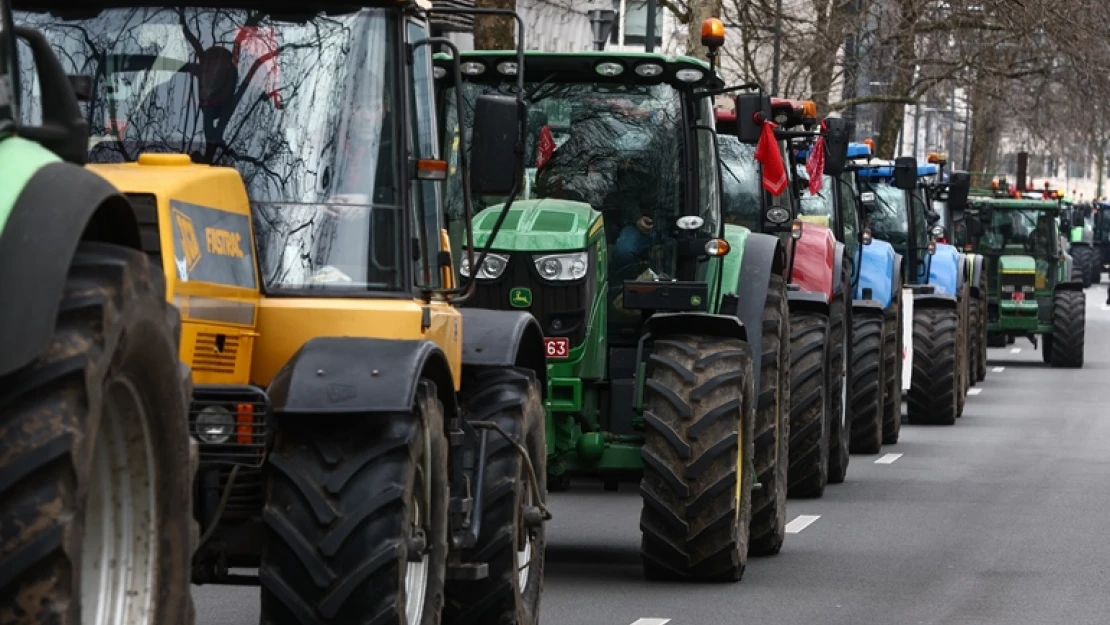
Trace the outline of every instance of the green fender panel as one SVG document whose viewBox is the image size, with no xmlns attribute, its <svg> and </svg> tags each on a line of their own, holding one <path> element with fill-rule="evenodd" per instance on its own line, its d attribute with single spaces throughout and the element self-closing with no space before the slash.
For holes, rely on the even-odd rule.
<svg viewBox="0 0 1110 625">
<path fill-rule="evenodd" d="M 0 232 L 2 232 L 17 200 L 29 180 L 40 168 L 48 164 L 61 161 L 56 155 L 34 142 L 18 137 L 13 137 L 0 141 L 0 172 L 4 172 L 0 182 Z"/>
</svg>

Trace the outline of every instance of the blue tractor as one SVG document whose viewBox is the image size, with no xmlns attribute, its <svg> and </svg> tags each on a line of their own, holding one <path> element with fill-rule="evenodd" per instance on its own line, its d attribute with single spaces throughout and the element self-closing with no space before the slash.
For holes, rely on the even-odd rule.
<svg viewBox="0 0 1110 625">
<path fill-rule="evenodd" d="M 856 172 L 861 185 L 861 197 L 871 235 L 891 243 L 894 252 L 902 257 L 902 278 L 909 297 L 903 297 L 903 338 L 910 336 L 912 348 L 906 350 L 903 364 L 909 371 L 903 377 L 901 388 L 906 394 L 909 423 L 952 425 L 962 413 L 969 381 L 968 348 L 970 294 L 966 265 L 968 259 L 953 246 L 936 240 L 943 232 L 934 228 L 940 217 L 929 205 L 924 179 L 938 174 L 936 165 L 918 166 L 915 157 L 901 157 L 892 162 L 870 161 Z"/>
<path fill-rule="evenodd" d="M 897 443 L 901 421 L 902 367 L 901 296 L 902 288 L 901 257 L 889 242 L 875 237 L 866 229 L 857 173 L 872 156 L 868 144 L 853 143 L 848 146 L 848 165 L 835 180 L 827 176 L 818 194 L 811 194 L 807 188 L 801 195 L 799 214 L 801 220 L 820 220 L 851 253 L 852 319 L 852 352 L 850 412 L 851 453 L 878 454 L 882 444 Z M 808 149 L 797 153 L 799 175 L 804 176 Z"/>
</svg>

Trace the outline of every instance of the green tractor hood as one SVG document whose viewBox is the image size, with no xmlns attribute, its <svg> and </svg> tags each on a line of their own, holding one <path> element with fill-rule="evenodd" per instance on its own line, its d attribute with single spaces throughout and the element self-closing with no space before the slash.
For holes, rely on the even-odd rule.
<svg viewBox="0 0 1110 625">
<path fill-rule="evenodd" d="M 541 251 L 546 252 L 582 250 L 586 248 L 590 239 L 601 227 L 601 213 L 582 202 L 550 198 L 534 200 L 522 200 L 514 202 L 505 218 L 491 249 L 509 251 Z M 473 219 L 474 242 L 477 249 L 485 246 L 501 212 L 501 204 L 482 211 Z"/>
<path fill-rule="evenodd" d="M 1036 269 L 1036 262 L 1034 258 L 1029 256 L 1015 255 L 1004 255 L 999 258 L 999 268 L 1001 272 L 1008 273 L 1035 273 Z"/>
</svg>

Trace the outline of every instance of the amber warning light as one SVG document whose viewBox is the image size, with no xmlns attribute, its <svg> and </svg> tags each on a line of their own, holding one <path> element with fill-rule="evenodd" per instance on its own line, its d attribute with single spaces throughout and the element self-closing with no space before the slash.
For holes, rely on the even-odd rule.
<svg viewBox="0 0 1110 625">
<path fill-rule="evenodd" d="M 702 45 L 708 48 L 718 48 L 724 45 L 725 41 L 725 29 L 722 21 L 716 18 L 709 18 L 704 21 L 701 27 L 701 41 Z"/>
</svg>

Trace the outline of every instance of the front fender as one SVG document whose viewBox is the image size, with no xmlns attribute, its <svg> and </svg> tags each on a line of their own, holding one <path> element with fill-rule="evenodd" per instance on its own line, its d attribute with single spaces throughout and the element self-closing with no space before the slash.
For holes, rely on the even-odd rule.
<svg viewBox="0 0 1110 625">
<path fill-rule="evenodd" d="M 922 309 L 931 308 L 947 308 L 956 309 L 958 306 L 958 300 L 955 295 L 939 294 L 934 293 L 930 294 L 915 293 L 913 299 L 913 304 L 914 308 Z"/>
<path fill-rule="evenodd" d="M 958 253 L 958 271 L 957 275 L 958 279 L 957 284 L 957 292 L 962 289 L 963 284 L 968 281 L 968 257 L 962 253 Z"/>
<path fill-rule="evenodd" d="M 463 323 L 463 345 L 462 362 L 464 367 L 522 367 L 534 371 L 546 398 L 547 390 L 547 367 L 543 332 L 537 320 L 529 313 L 516 311 L 461 308 Z"/>
<path fill-rule="evenodd" d="M 970 265 L 969 276 L 971 287 L 971 295 L 974 299 L 986 295 L 980 292 L 980 284 L 982 284 L 984 267 L 984 256 L 977 254 L 968 255 L 971 261 Z"/>
<path fill-rule="evenodd" d="M 1085 291 L 1082 282 L 1076 281 L 1068 281 L 1066 282 L 1061 282 L 1056 284 L 1054 290 L 1059 291 Z"/>
<path fill-rule="evenodd" d="M 946 244 L 937 244 L 935 253 L 929 262 L 929 273 L 928 284 L 933 286 L 937 293 L 955 296 L 959 293 L 960 281 L 960 275 L 959 254 L 953 246 Z"/>
<path fill-rule="evenodd" d="M 433 380 L 449 417 L 455 414 L 455 403 L 451 372 L 446 356 L 434 342 L 427 340 L 397 340 L 355 337 L 319 337 L 307 341 L 275 375 L 267 391 L 275 414 L 282 416 L 305 416 L 347 414 L 353 415 L 408 411 L 412 409 L 420 377 Z"/>
<path fill-rule="evenodd" d="M 830 228 L 806 222 L 803 226 L 801 238 L 794 242 L 791 281 L 800 286 L 803 291 L 824 293 L 830 302 L 833 296 L 833 286 L 839 275 L 839 271 L 834 272 L 833 268 L 839 266 L 836 262 L 836 242 Z"/>
<path fill-rule="evenodd" d="M 53 335 L 59 306 L 72 259 L 86 232 L 99 229 L 89 227 L 101 220 L 112 225 L 94 233 L 96 240 L 113 242 L 138 249 L 140 244 L 138 227 L 128 202 L 115 187 L 93 172 L 69 163 L 55 162 L 43 166 L 31 176 L 16 200 L 0 237 L 0 300 L 8 304 L 0 307 L 0 326 L 4 331 L 0 353 L 0 377 L 26 366 L 47 348 Z"/>
<path fill-rule="evenodd" d="M 763 310 L 767 299 L 770 277 L 774 273 L 781 275 L 781 270 L 785 263 L 785 254 L 782 244 L 776 236 L 759 233 L 753 233 L 748 236 L 742 259 L 739 279 L 736 293 L 734 310 L 727 310 L 722 306 L 721 314 L 735 314 L 745 329 L 747 341 L 757 355 L 754 370 L 756 388 L 760 388 L 760 360 L 758 356 L 762 346 Z"/>
<path fill-rule="evenodd" d="M 860 276 L 853 295 L 853 299 L 858 300 L 869 299 L 879 302 L 885 308 L 891 303 L 895 286 L 893 278 L 896 269 L 895 260 L 896 255 L 893 248 L 888 242 L 877 239 L 873 239 L 870 245 L 864 246 L 860 266 Z M 870 297 L 865 298 L 864 289 L 870 290 Z"/>
<path fill-rule="evenodd" d="M 799 290 L 788 290 L 787 295 L 789 308 L 792 313 L 797 311 L 816 312 L 822 314 L 829 315 L 830 301 L 825 293 Z"/>
<path fill-rule="evenodd" d="M 654 338 L 667 335 L 686 334 L 696 334 L 732 338 L 748 341 L 747 328 L 737 317 L 726 314 L 714 314 L 680 312 L 676 313 L 657 313 L 648 318 L 646 324 L 646 330 Z"/>
</svg>

